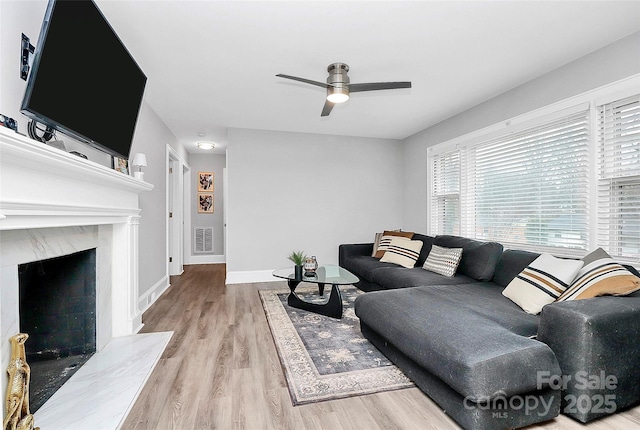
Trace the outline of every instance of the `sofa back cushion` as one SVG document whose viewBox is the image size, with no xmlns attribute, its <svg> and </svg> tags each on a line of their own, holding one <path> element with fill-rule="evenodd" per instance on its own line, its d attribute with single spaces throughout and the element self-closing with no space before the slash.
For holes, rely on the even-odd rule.
<svg viewBox="0 0 640 430">
<path fill-rule="evenodd" d="M 497 264 L 493 281 L 500 286 L 505 287 L 519 274 L 537 258 L 541 255 L 540 254 L 533 252 L 521 250 L 505 250 L 502 254 Z"/>
<path fill-rule="evenodd" d="M 427 257 L 431 250 L 434 241 L 434 237 L 420 234 L 419 233 L 415 233 L 412 238 L 412 240 L 419 240 L 423 242 L 423 245 L 419 256 L 416 262 L 415 267 L 422 267 Z"/>
<path fill-rule="evenodd" d="M 479 281 L 488 281 L 493 279 L 496 265 L 503 251 L 503 246 L 495 242 L 483 242 L 463 237 L 444 235 L 439 235 L 434 238 L 433 244 L 443 247 L 450 248 L 463 248 L 462 258 L 458 267 L 457 272 L 463 274 Z"/>
</svg>

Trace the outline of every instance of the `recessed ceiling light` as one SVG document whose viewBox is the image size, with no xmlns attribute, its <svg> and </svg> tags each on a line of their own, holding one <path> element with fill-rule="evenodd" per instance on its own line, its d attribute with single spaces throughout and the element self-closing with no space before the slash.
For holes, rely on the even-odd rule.
<svg viewBox="0 0 640 430">
<path fill-rule="evenodd" d="M 208 142 L 204 141 L 202 142 L 198 142 L 197 145 L 200 149 L 204 149 L 209 150 L 214 148 L 215 146 L 216 145 L 212 142 Z"/>
<path fill-rule="evenodd" d="M 206 135 L 206 133 L 204 132 L 199 132 L 197 133 L 198 137 L 205 137 Z"/>
</svg>

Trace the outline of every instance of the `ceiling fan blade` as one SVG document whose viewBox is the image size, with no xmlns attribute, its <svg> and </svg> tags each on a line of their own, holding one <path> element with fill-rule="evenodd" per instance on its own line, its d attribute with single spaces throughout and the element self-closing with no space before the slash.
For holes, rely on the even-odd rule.
<svg viewBox="0 0 640 430">
<path fill-rule="evenodd" d="M 279 77 L 293 80 L 321 87 L 326 89 L 328 86 L 328 84 L 303 78 L 287 75 L 281 74 L 277 74 L 276 77 Z"/>
<path fill-rule="evenodd" d="M 327 100 L 325 100 L 325 102 L 321 115 L 322 117 L 329 116 L 329 115 L 335 104 Z"/>
<path fill-rule="evenodd" d="M 377 83 L 370 83 L 350 84 L 349 87 L 350 92 L 358 92 L 379 90 L 396 89 L 407 88 L 411 88 L 411 82 L 379 82 Z"/>
</svg>

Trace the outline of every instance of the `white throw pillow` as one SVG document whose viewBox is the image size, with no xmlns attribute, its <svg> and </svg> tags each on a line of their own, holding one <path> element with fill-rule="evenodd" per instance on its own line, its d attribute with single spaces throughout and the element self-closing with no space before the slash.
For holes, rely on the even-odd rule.
<svg viewBox="0 0 640 430">
<path fill-rule="evenodd" d="M 375 236 L 373 246 L 373 250 L 371 256 L 375 258 L 383 233 L 376 233 Z"/>
<path fill-rule="evenodd" d="M 384 262 L 388 262 L 398 264 L 404 267 L 409 268 L 414 267 L 423 245 L 423 242 L 419 240 L 416 241 L 401 237 L 393 237 L 390 242 L 388 247 L 384 254 L 379 261 Z"/>
<path fill-rule="evenodd" d="M 456 272 L 462 256 L 463 248 L 449 248 L 433 245 L 428 256 L 423 266 L 424 269 L 440 274 L 447 277 L 453 277 Z"/>
<path fill-rule="evenodd" d="M 557 258 L 549 254 L 542 254 L 509 283 L 502 293 L 529 314 L 539 314 L 544 306 L 555 301 L 568 287 L 574 279 L 584 264 L 582 260 L 570 260 Z"/>
<path fill-rule="evenodd" d="M 411 239 L 414 234 L 413 232 L 405 232 L 398 230 L 389 231 L 385 230 L 381 237 L 375 253 L 374 253 L 373 257 L 380 259 L 384 254 L 388 247 L 393 237 L 401 237 Z"/>
</svg>

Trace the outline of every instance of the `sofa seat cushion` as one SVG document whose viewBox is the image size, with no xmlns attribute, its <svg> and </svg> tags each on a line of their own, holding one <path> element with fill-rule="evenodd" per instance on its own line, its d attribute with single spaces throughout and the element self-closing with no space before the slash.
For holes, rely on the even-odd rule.
<svg viewBox="0 0 640 430">
<path fill-rule="evenodd" d="M 479 283 L 466 285 L 435 286 L 372 292 L 359 296 L 355 303 L 355 312 L 362 322 L 386 339 L 396 348 L 461 394 L 475 402 L 503 395 L 508 396 L 538 390 L 538 372 L 547 372 L 551 375 L 559 375 L 560 371 L 555 355 L 547 345 L 527 337 L 536 334 L 539 317 L 526 314 L 518 307 L 500 294 L 501 287 L 491 283 Z"/>
<path fill-rule="evenodd" d="M 360 278 L 370 282 L 374 282 L 372 276 L 374 271 L 384 268 L 398 268 L 398 264 L 381 262 L 378 259 L 367 255 L 360 255 L 358 256 L 354 256 L 346 259 L 341 263 L 343 267 Z"/>
<path fill-rule="evenodd" d="M 422 267 L 410 268 L 406 268 L 395 266 L 393 267 L 382 267 L 370 273 L 371 281 L 376 283 L 386 289 L 413 287 L 432 285 L 448 285 L 472 283 L 477 282 L 466 276 L 457 274 L 453 277 L 448 277 L 426 270 Z"/>
</svg>

